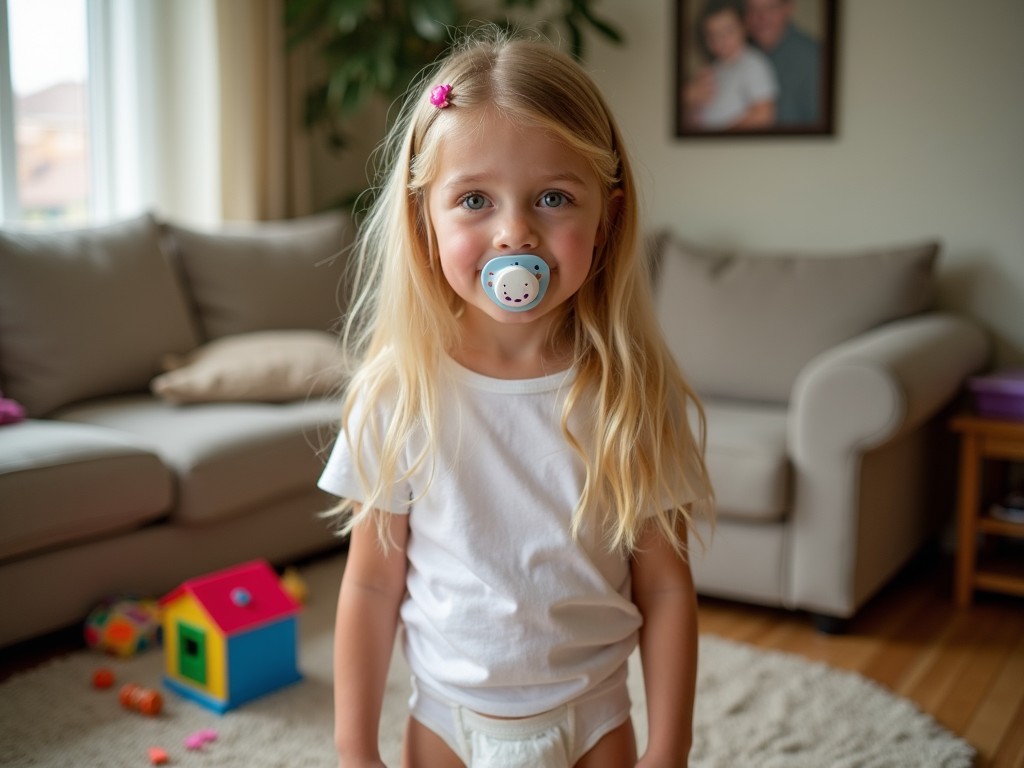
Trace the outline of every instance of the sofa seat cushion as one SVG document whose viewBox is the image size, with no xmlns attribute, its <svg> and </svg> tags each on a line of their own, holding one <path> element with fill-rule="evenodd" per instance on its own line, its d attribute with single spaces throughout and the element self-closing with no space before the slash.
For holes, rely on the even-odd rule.
<svg viewBox="0 0 1024 768">
<path fill-rule="evenodd" d="M 207 403 L 176 406 L 148 394 L 99 400 L 73 406 L 54 415 L 62 421 L 84 423 L 119 430 L 145 440 L 174 472 L 178 483 L 178 504 L 172 516 L 183 523 L 198 524 L 234 516 L 249 508 L 313 488 L 323 467 L 319 454 L 328 447 L 340 411 L 337 401 L 322 399 L 279 404 L 257 403 Z"/>
<path fill-rule="evenodd" d="M 763 522 L 771 522 L 781 520 L 789 510 L 791 495 L 791 473 L 787 450 L 787 409 L 779 406 L 712 400 L 704 400 L 707 422 L 706 464 L 716 495 L 717 514 L 721 517 Z"/>
<path fill-rule="evenodd" d="M 29 420 L 0 428 L 0 547 L 0 559 L 16 557 L 42 549 L 135 527 L 162 517 L 168 513 L 173 501 L 173 477 L 158 456 L 129 435 L 121 435 L 98 426 L 48 421 Z"/>
</svg>

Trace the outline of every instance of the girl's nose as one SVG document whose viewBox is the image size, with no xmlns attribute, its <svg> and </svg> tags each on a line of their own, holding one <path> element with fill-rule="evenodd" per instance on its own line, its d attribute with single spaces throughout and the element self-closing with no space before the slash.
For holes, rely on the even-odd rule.
<svg viewBox="0 0 1024 768">
<path fill-rule="evenodd" d="M 495 233 L 493 246 L 500 252 L 509 252 L 514 253 L 530 251 L 538 245 L 538 237 L 527 216 L 517 211 L 510 211 L 500 219 L 499 225 Z"/>
</svg>

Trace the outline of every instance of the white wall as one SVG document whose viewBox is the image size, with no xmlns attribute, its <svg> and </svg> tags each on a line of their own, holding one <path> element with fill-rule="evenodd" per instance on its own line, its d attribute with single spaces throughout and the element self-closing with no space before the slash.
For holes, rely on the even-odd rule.
<svg viewBox="0 0 1024 768">
<path fill-rule="evenodd" d="M 650 228 L 668 228 L 699 242 L 760 248 L 846 248 L 936 238 L 942 242 L 939 305 L 974 316 L 989 329 L 996 344 L 997 365 L 1024 365 L 1024 3 L 1019 0 L 843 0 L 839 20 L 837 130 L 835 138 L 702 140 L 677 140 L 672 133 L 675 0 L 604 0 L 600 10 L 625 28 L 627 46 L 593 45 L 587 62 L 617 114 L 640 170 Z"/>
</svg>

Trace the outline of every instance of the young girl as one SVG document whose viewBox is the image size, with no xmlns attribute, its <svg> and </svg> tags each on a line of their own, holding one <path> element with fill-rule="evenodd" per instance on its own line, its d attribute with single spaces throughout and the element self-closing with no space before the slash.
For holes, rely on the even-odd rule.
<svg viewBox="0 0 1024 768">
<path fill-rule="evenodd" d="M 770 128 L 775 121 L 775 101 L 779 90 L 772 65 L 764 54 L 746 42 L 742 0 L 708 0 L 698 20 L 702 48 L 711 63 L 687 87 L 687 98 L 695 124 L 710 130 L 744 130 Z"/>
<path fill-rule="evenodd" d="M 639 236 L 637 196 L 621 136 L 597 88 L 576 63 L 547 44 L 493 34 L 462 43 L 410 97 L 390 137 L 387 179 L 361 231 L 356 253 L 354 304 L 344 336 L 360 361 L 345 395 L 341 434 L 319 484 L 341 498 L 352 540 L 338 604 L 335 646 L 335 739 L 342 766 L 381 766 L 377 743 L 384 686 L 397 627 L 415 680 L 402 763 L 415 768 L 457 766 L 682 766 L 690 748 L 697 646 L 695 595 L 685 552 L 693 515 L 710 501 L 709 483 L 687 414 L 703 415 L 659 335 Z M 649 747 L 638 764 L 626 684 L 627 658 L 640 643 L 649 716 Z"/>
</svg>

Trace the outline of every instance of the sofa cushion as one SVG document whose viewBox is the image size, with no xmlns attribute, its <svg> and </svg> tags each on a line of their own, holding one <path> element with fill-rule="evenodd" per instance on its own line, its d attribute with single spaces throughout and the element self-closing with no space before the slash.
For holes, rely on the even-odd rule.
<svg viewBox="0 0 1024 768">
<path fill-rule="evenodd" d="M 740 519 L 755 522 L 772 522 L 784 518 L 791 505 L 791 470 L 787 452 L 787 407 L 774 405 L 743 404 L 727 401 L 705 400 L 704 405 L 707 421 L 706 465 L 715 491 L 717 514 L 722 518 Z"/>
<path fill-rule="evenodd" d="M 201 231 L 172 224 L 166 225 L 170 236 L 167 243 L 180 262 L 206 340 L 255 331 L 277 329 L 311 329 L 327 331 L 337 322 L 345 307 L 340 290 L 344 259 L 340 258 L 349 234 L 347 219 L 339 212 L 288 221 L 226 226 L 215 231 Z"/>
<path fill-rule="evenodd" d="M 53 233 L 0 231 L 0 386 L 6 395 L 22 403 L 30 416 L 42 416 L 70 402 L 104 395 L 145 390 L 153 376 L 160 372 L 160 359 L 164 354 L 188 352 L 199 341 L 178 282 L 159 246 L 160 229 L 149 215 L 108 226 Z"/>
<path fill-rule="evenodd" d="M 732 252 L 698 247 L 668 236 L 662 239 L 656 290 L 657 311 L 671 348 L 695 389 L 702 395 L 785 403 L 799 371 L 817 354 L 885 322 L 923 311 L 929 306 L 933 291 L 937 243 L 829 254 Z"/>
<path fill-rule="evenodd" d="M 150 386 L 153 393 L 171 402 L 180 403 L 239 401 L 285 402 L 324 395 L 340 390 L 341 380 L 339 369 L 341 358 L 337 337 L 322 331 L 291 330 L 287 331 L 267 331 L 223 337 L 210 342 L 184 357 L 173 356 L 166 361 L 167 372 L 155 378 Z"/>
<path fill-rule="evenodd" d="M 80 404 L 56 413 L 55 419 L 117 429 L 145 440 L 176 474 L 179 496 L 173 515 L 177 521 L 194 524 L 232 517 L 252 507 L 314 487 L 323 465 L 318 454 L 328 447 L 341 411 L 334 400 L 297 401 L 285 404 L 249 403 L 217 403 L 177 406 L 147 394 L 108 399 Z"/>
<path fill-rule="evenodd" d="M 170 472 L 155 454 L 130 437 L 97 426 L 36 420 L 28 420 L 17 424 L 0 427 L 0 542 L 0 559 L 9 558 L 50 547 L 135 527 L 166 515 L 173 501 L 173 480 Z"/>
</svg>

